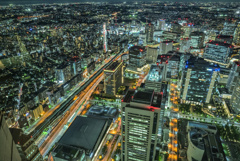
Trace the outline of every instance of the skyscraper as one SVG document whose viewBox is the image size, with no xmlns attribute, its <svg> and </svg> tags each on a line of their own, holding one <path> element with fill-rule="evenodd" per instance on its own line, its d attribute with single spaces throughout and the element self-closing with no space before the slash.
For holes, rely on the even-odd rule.
<svg viewBox="0 0 240 161">
<path fill-rule="evenodd" d="M 236 114 L 240 114 L 240 77 L 238 77 L 237 81 L 234 88 L 231 99 L 231 104 L 232 108 Z"/>
<path fill-rule="evenodd" d="M 233 46 L 229 44 L 223 42 L 211 41 L 207 43 L 204 54 L 203 56 L 206 61 L 208 61 L 222 65 L 227 65 L 228 61 L 228 58 L 232 52 Z"/>
<path fill-rule="evenodd" d="M 116 91 L 117 92 L 119 87 L 122 85 L 123 81 L 123 64 L 122 62 L 114 61 L 109 67 L 104 70 L 104 90 L 106 94 L 112 95 L 116 95 Z"/>
<path fill-rule="evenodd" d="M 192 48 L 202 48 L 204 44 L 202 43 L 204 43 L 205 35 L 203 32 L 199 32 L 195 31 L 197 32 L 192 32 L 190 35 L 190 40 L 191 38 L 190 45 Z"/>
<path fill-rule="evenodd" d="M 183 53 L 189 52 L 190 46 L 190 42 L 189 38 L 181 38 L 180 41 L 180 50 L 179 51 Z"/>
<path fill-rule="evenodd" d="M 107 44 L 107 34 L 106 27 L 106 23 L 104 23 L 103 26 L 103 46 L 104 44 L 103 49 L 104 47 L 104 52 L 107 52 L 108 51 Z"/>
<path fill-rule="evenodd" d="M 165 20 L 161 19 L 159 20 L 157 20 L 157 26 L 158 30 L 165 30 L 166 26 L 165 24 Z"/>
<path fill-rule="evenodd" d="M 151 67 L 149 71 L 148 75 L 145 82 L 145 88 L 147 89 L 151 89 L 156 91 L 154 92 L 160 92 L 161 90 L 161 89 L 163 78 L 162 79 L 163 75 L 164 72 L 163 71 L 164 67 L 163 66 L 159 66 L 154 64 L 155 65 L 151 65 Z"/>
<path fill-rule="evenodd" d="M 158 65 L 163 67 L 163 70 L 161 72 L 162 78 L 163 80 L 161 81 L 170 81 L 170 79 L 177 79 L 179 75 L 180 69 L 182 69 L 183 65 L 183 61 L 181 61 L 181 55 L 179 53 L 171 52 L 166 53 L 168 54 L 160 55 L 158 56 L 157 63 Z"/>
<path fill-rule="evenodd" d="M 121 139 L 122 144 L 121 159 L 123 161 L 155 161 L 156 148 L 157 140 L 160 135 L 161 130 L 159 130 L 160 115 L 161 107 L 160 109 L 161 103 L 161 94 L 156 94 L 153 90 L 139 89 L 135 91 L 129 91 L 125 96 L 122 101 L 122 126 L 121 124 L 122 132 L 121 130 L 122 137 L 122 141 Z"/>
<path fill-rule="evenodd" d="M 204 59 L 195 57 L 191 57 L 186 63 L 182 78 L 183 80 L 183 84 L 181 98 L 184 103 L 197 103 L 195 104 L 202 103 L 209 103 L 212 95 L 213 87 L 214 89 L 216 79 L 220 70 L 219 66 L 217 64 L 213 65 L 209 65 L 211 64 L 207 62 Z"/>
<path fill-rule="evenodd" d="M 9 130 L 3 115 L 2 115 L 0 111 L 0 160 L 5 161 L 21 161 L 21 158 L 19 153 L 16 147 L 16 145 Z"/>
<path fill-rule="evenodd" d="M 140 68 L 142 68 L 145 64 L 146 66 L 146 58 L 145 60 L 146 54 L 146 49 L 144 47 L 138 46 L 134 46 L 130 48 L 129 51 L 129 65 L 133 67 Z"/>
<path fill-rule="evenodd" d="M 153 37 L 154 29 L 154 25 L 150 23 L 146 25 L 145 28 L 146 38 L 146 42 L 149 43 L 153 42 Z"/>
<path fill-rule="evenodd" d="M 229 76 L 227 81 L 227 85 L 226 86 L 229 92 L 231 93 L 234 89 L 237 83 L 237 81 L 240 76 L 240 61 L 236 62 L 233 62 Z"/>
<path fill-rule="evenodd" d="M 238 45 L 240 44 L 240 24 L 239 22 L 236 28 L 234 33 L 234 37 L 233 42 Z"/>
<path fill-rule="evenodd" d="M 233 35 L 237 25 L 235 22 L 226 22 L 225 21 L 224 26 L 221 32 L 222 35 L 230 35 L 228 36 Z"/>
<path fill-rule="evenodd" d="M 173 47 L 173 42 L 171 41 L 164 41 L 160 43 L 160 54 L 165 54 L 170 51 L 172 51 Z"/>
<path fill-rule="evenodd" d="M 160 51 L 159 46 L 159 44 L 155 46 L 148 46 L 147 49 L 146 61 L 149 63 L 156 63 L 157 57 Z"/>
</svg>

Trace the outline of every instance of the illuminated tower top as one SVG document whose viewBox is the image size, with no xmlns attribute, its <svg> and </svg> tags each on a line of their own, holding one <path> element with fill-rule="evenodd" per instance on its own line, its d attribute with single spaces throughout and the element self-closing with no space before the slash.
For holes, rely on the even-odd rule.
<svg viewBox="0 0 240 161">
<path fill-rule="evenodd" d="M 106 23 L 104 23 L 103 26 L 103 43 L 104 47 L 103 45 L 104 51 L 105 52 L 107 52 L 108 48 L 107 50 L 107 40 L 106 33 L 107 35 L 106 30 Z"/>
</svg>

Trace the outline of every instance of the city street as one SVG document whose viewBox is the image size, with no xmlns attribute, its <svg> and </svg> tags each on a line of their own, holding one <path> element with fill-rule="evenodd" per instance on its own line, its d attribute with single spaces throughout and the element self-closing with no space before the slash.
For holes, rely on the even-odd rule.
<svg viewBox="0 0 240 161">
<path fill-rule="evenodd" d="M 81 92 L 77 95 L 79 99 L 78 99 L 73 103 L 71 107 L 68 107 L 68 111 L 67 112 L 63 114 L 63 118 L 61 120 L 53 129 L 48 136 L 41 145 L 39 149 L 40 149 L 40 152 L 44 157 L 55 143 L 57 135 L 59 137 L 60 132 L 67 123 L 70 123 L 71 125 L 71 122 L 69 122 L 69 119 L 74 120 L 73 116 L 74 117 L 76 117 L 76 111 L 79 115 L 84 109 L 84 106 L 82 106 L 84 102 L 90 98 L 95 89 L 102 80 L 103 78 L 103 73 L 101 73 L 98 77 L 93 80 L 85 89 L 85 90 Z M 116 59 L 117 59 L 120 57 L 118 56 Z M 121 55 L 124 53 L 120 54 Z M 109 59 L 108 62 L 110 61 Z M 111 60 L 113 60 L 112 58 Z"/>
<path fill-rule="evenodd" d="M 77 101 L 70 107 L 69 111 L 51 132 L 47 138 L 44 142 L 40 147 L 40 153 L 44 156 L 45 156 L 51 147 L 51 145 L 54 145 L 56 141 L 56 137 L 59 136 L 60 132 L 63 128 L 66 123 L 67 125 L 68 120 L 73 116 L 78 109 L 81 104 L 82 104 L 87 98 L 88 100 L 92 93 L 103 78 L 103 74 L 102 74 L 94 80 L 84 91 L 87 91 L 85 92 L 81 92 L 81 94 L 79 94 L 79 96 L 81 99 Z M 82 111 L 84 106 L 81 106 L 80 109 Z"/>
<path fill-rule="evenodd" d="M 74 89 L 73 87 L 69 93 L 68 93 L 62 98 L 60 100 L 56 105 L 53 105 L 50 110 L 46 112 L 43 116 L 36 120 L 29 128 L 24 131 L 26 134 L 30 134 L 35 128 L 45 121 L 46 117 L 47 118 L 55 112 L 53 111 L 56 111 L 60 106 L 62 102 L 64 102 L 75 92 L 90 78 L 100 69 L 105 65 L 105 63 L 109 62 L 113 57 L 114 56 L 110 56 L 108 59 L 96 68 L 95 69 L 92 73 L 92 74 L 87 77 L 76 85 L 75 85 Z"/>
<path fill-rule="evenodd" d="M 118 143 L 119 141 L 120 143 L 120 139 L 118 139 L 122 136 L 120 135 L 121 131 L 121 120 L 117 120 L 119 119 L 115 120 L 118 121 L 118 125 L 117 129 L 109 130 L 109 133 L 107 134 L 112 134 L 114 135 L 113 139 L 109 143 L 107 147 L 107 151 L 103 158 L 103 159 L 100 160 L 99 157 L 101 155 L 101 151 L 100 149 L 99 154 L 97 154 L 98 157 L 93 161 L 111 161 L 112 153 L 113 152 L 114 152 Z M 103 144 L 101 148 L 102 149 L 105 144 Z M 111 124 L 113 125 L 109 128 L 111 129 L 114 124 Z M 107 140 L 103 141 L 106 142 L 106 141 Z"/>
</svg>

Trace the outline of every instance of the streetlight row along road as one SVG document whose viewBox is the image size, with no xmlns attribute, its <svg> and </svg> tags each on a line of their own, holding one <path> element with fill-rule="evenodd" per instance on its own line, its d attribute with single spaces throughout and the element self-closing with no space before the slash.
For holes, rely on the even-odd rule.
<svg viewBox="0 0 240 161">
<path fill-rule="evenodd" d="M 62 120 L 60 120 L 58 124 L 54 127 L 53 128 L 49 135 L 42 145 L 40 146 L 40 150 L 41 154 L 45 155 L 45 152 L 51 147 L 50 145 L 53 140 L 57 135 L 58 133 L 72 116 L 73 116 L 76 111 L 81 103 L 91 96 L 92 93 L 97 86 L 103 78 L 103 70 L 108 67 L 111 63 L 113 61 L 120 58 L 119 57 L 125 53 L 119 52 L 91 77 L 75 92 L 64 102 L 53 112 L 54 113 L 42 121 L 42 123 L 38 126 L 36 128 L 33 132 L 32 136 L 35 138 L 38 138 L 46 127 L 48 127 L 58 116 L 63 115 Z M 79 99 L 75 101 L 74 102 L 74 97 L 77 95 L 80 99 Z"/>
</svg>

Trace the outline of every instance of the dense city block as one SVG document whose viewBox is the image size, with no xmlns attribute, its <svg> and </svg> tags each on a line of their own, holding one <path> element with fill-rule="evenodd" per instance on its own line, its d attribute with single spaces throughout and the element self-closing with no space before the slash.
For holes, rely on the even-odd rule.
<svg viewBox="0 0 240 161">
<path fill-rule="evenodd" d="M 31 2 L 0 2 L 0 161 L 240 161 L 240 2 L 201 2 L 197 1 L 185 2 L 142 1 L 130 2 L 80 2 L 63 0 L 56 3 L 43 3 L 36 0 Z"/>
</svg>

